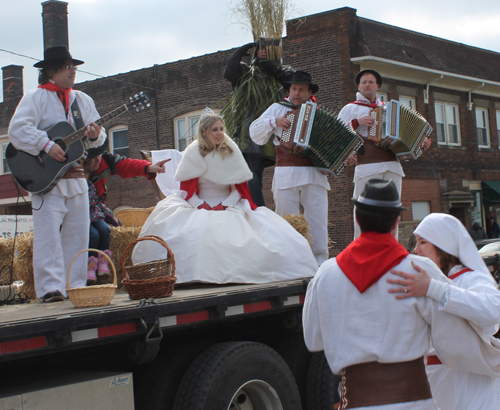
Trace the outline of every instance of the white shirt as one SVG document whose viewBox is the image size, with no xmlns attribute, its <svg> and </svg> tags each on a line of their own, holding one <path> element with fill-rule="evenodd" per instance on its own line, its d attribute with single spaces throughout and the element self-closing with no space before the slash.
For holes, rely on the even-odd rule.
<svg viewBox="0 0 500 410">
<path fill-rule="evenodd" d="M 325 175 L 322 174 L 317 168 L 313 167 L 276 166 L 274 172 L 273 184 L 272 189 L 286 189 L 310 184 L 314 185 L 318 185 L 330 191 L 330 186 Z M 274 103 L 257 119 L 250 124 L 250 136 L 257 145 L 265 145 L 274 133 L 275 137 L 273 142 L 276 147 L 280 144 L 279 139 L 282 134 L 282 129 L 276 126 L 276 118 L 284 116 L 291 109 L 281 104 Z"/>
<path fill-rule="evenodd" d="M 21 100 L 11 120 L 9 127 L 9 137 L 15 148 L 32 155 L 38 155 L 50 140 L 45 130 L 62 121 L 67 121 L 75 127 L 74 119 L 71 113 L 67 117 L 63 106 L 56 92 L 40 88 L 37 88 L 28 92 Z M 100 118 L 93 101 L 89 96 L 80 91 L 72 90 L 70 94 L 70 108 L 76 97 L 85 126 Z M 84 178 L 77 179 L 61 179 L 52 190 L 52 194 L 69 197 L 88 191 L 87 184 Z M 98 139 L 92 143 L 86 137 L 83 141 L 87 148 L 100 146 L 106 139 L 106 130 L 102 128 Z"/>
</svg>

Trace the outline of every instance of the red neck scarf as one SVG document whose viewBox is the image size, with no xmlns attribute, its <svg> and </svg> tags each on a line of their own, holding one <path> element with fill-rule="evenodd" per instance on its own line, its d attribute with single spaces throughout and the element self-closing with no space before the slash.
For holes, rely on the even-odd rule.
<svg viewBox="0 0 500 410">
<path fill-rule="evenodd" d="M 376 99 L 375 102 L 372 103 L 364 100 L 357 100 L 353 102 L 350 103 L 352 104 L 363 105 L 371 108 L 375 108 L 378 107 L 378 99 Z"/>
<path fill-rule="evenodd" d="M 55 83 L 49 82 L 48 83 L 37 86 L 40 88 L 47 89 L 47 90 L 57 92 L 58 95 L 65 110 L 66 115 L 68 115 L 69 109 L 69 93 L 72 89 L 73 88 L 63 89 L 59 88 Z"/>
<path fill-rule="evenodd" d="M 390 233 L 383 234 L 375 232 L 363 232 L 359 237 L 344 249 L 336 258 L 338 265 L 351 282 L 356 286 L 360 293 L 362 293 L 375 283 L 386 273 L 395 266 L 399 264 L 409 253 Z"/>
<path fill-rule="evenodd" d="M 472 271 L 471 269 L 467 268 L 464 269 L 456 273 L 449 277 L 449 279 L 453 280 L 454 279 L 463 274 L 467 272 Z"/>
</svg>

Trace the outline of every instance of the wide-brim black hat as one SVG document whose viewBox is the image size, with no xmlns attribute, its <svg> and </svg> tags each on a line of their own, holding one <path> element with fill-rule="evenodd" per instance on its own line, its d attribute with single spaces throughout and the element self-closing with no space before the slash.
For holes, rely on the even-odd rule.
<svg viewBox="0 0 500 410">
<path fill-rule="evenodd" d="M 34 64 L 34 67 L 41 68 L 45 67 L 48 63 L 53 62 L 59 60 L 72 60 L 74 65 L 80 65 L 85 63 L 80 60 L 74 59 L 71 55 L 67 47 L 65 46 L 55 46 L 48 48 L 44 51 L 44 59 Z"/>
<path fill-rule="evenodd" d="M 379 212 L 389 212 L 394 213 L 409 209 L 404 207 L 403 208 L 396 185 L 393 180 L 370 179 L 365 185 L 363 192 L 359 196 L 358 198 L 352 198 L 352 202 L 361 209 Z"/>
<path fill-rule="evenodd" d="M 381 86 L 383 82 L 382 77 L 378 72 L 372 69 L 366 69 L 361 71 L 356 75 L 355 80 L 355 82 L 358 86 L 360 82 L 362 76 L 366 74 L 371 74 L 375 76 L 377 84 L 379 85 L 379 88 Z"/>
<path fill-rule="evenodd" d="M 305 84 L 309 85 L 311 90 L 313 94 L 319 91 L 319 86 L 316 84 L 312 83 L 312 76 L 308 73 L 304 71 L 294 71 L 292 78 L 288 81 L 284 82 L 286 84 Z"/>
<path fill-rule="evenodd" d="M 86 150 L 87 152 L 87 158 L 85 159 L 93 159 L 107 151 L 108 147 L 108 139 L 107 137 L 103 144 L 99 146 L 94 148 L 90 148 Z"/>
</svg>

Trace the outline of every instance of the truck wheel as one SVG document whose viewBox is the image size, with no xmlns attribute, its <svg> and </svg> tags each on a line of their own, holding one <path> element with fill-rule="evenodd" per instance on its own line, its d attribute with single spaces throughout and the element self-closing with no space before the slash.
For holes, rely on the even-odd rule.
<svg viewBox="0 0 500 410">
<path fill-rule="evenodd" d="M 140 372 L 141 376 L 135 393 L 135 410 L 171 410 L 177 389 L 186 370 L 201 352 L 208 348 L 209 342 L 199 342 L 187 346 L 183 348 L 167 350 L 161 350 L 154 362 L 146 367 Z"/>
<path fill-rule="evenodd" d="M 251 342 L 230 342 L 216 345 L 203 352 L 191 365 L 184 376 L 175 399 L 173 409 L 180 410 L 301 410 L 300 399 L 295 382 L 290 370 L 283 359 L 271 348 L 262 344 Z"/>
<path fill-rule="evenodd" d="M 338 386 L 343 377 L 334 375 L 331 371 L 325 356 L 324 352 L 312 353 L 308 373 L 307 398 L 307 410 L 324 410 L 337 408 L 336 406 L 340 401 L 340 397 L 338 391 Z"/>
<path fill-rule="evenodd" d="M 279 354 L 286 362 L 290 368 L 295 379 L 302 402 L 303 408 L 306 409 L 306 398 L 308 374 L 308 370 L 311 358 L 311 354 L 305 344 L 303 333 L 291 333 L 285 335 L 276 349 Z"/>
</svg>

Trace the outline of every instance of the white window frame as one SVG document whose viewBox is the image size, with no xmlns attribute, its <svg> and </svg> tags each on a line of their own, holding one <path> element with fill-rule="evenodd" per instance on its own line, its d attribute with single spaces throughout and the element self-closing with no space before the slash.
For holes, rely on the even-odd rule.
<svg viewBox="0 0 500 410">
<path fill-rule="evenodd" d="M 476 121 L 476 128 L 478 132 L 480 128 L 481 129 L 485 130 L 486 134 L 486 144 L 480 144 L 479 141 L 479 134 L 478 137 L 478 147 L 481 148 L 490 148 L 491 143 L 490 143 L 489 120 L 488 113 L 488 109 L 486 108 L 476 107 L 475 109 Z M 479 118 L 484 122 L 484 127 L 480 127 L 478 123 Z M 481 117 L 478 118 L 478 113 Z"/>
<path fill-rule="evenodd" d="M 416 101 L 414 97 L 413 97 L 401 95 L 399 97 L 399 101 L 400 103 L 405 105 L 414 110 L 416 109 Z"/>
<path fill-rule="evenodd" d="M 497 110 L 496 113 L 496 123 L 497 135 L 499 146 L 499 150 L 500 148 L 500 110 Z"/>
<path fill-rule="evenodd" d="M 459 105 L 457 104 L 449 103 L 440 101 L 436 101 L 434 105 L 436 116 L 435 114 L 436 120 L 436 134 L 437 132 L 437 106 L 442 106 L 443 108 L 444 124 L 443 122 L 444 128 L 444 133 L 445 141 L 438 141 L 438 145 L 449 146 L 461 146 L 460 120 L 459 111 Z M 457 133 L 457 142 L 450 142 L 449 137 L 449 125 L 447 113 L 448 108 L 454 108 L 456 116 L 456 121 Z"/>
<path fill-rule="evenodd" d="M 115 148 L 114 145 L 114 138 L 113 134 L 116 132 L 121 131 L 127 131 L 127 133 L 128 145 L 125 147 L 121 147 L 116 149 L 122 149 L 127 148 L 128 150 L 128 154 L 126 155 L 128 158 L 130 151 L 130 137 L 128 133 L 128 127 L 124 125 L 119 125 L 109 129 L 108 139 L 109 141 L 108 152 L 115 154 L 114 153 Z M 118 154 L 121 155 L 123 154 Z"/>
<path fill-rule="evenodd" d="M 431 205 L 429 201 L 413 201 L 412 204 L 412 214 L 413 220 L 420 220 L 424 219 L 427 215 L 431 213 Z"/>
<path fill-rule="evenodd" d="M 6 159 L 4 154 L 6 148 L 9 143 L 9 140 L 7 135 L 3 136 L 0 136 L 1 152 L 0 151 L 1 161 L 1 173 L 2 175 L 7 174 L 11 174 L 10 170 L 6 170 Z"/>
<path fill-rule="evenodd" d="M 379 92 L 376 93 L 378 100 L 385 103 L 389 102 L 388 101 L 388 97 L 387 93 Z"/>
<path fill-rule="evenodd" d="M 174 132 L 175 150 L 183 151 L 193 142 L 197 128 L 197 123 L 199 118 L 202 114 L 204 110 L 195 110 L 197 111 L 192 111 L 179 116 L 175 117 L 173 121 L 174 127 Z M 179 135 L 179 127 L 178 122 L 184 121 L 185 130 L 185 135 Z M 185 140 L 185 145 L 183 148 L 182 145 L 181 140 Z M 220 109 L 218 110 L 213 111 L 218 114 L 220 113 Z"/>
</svg>

